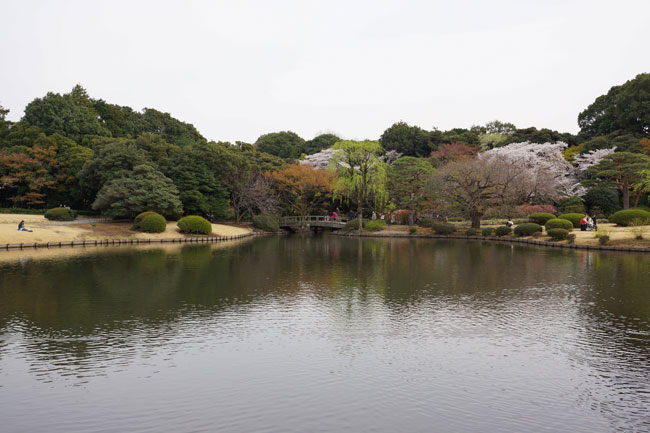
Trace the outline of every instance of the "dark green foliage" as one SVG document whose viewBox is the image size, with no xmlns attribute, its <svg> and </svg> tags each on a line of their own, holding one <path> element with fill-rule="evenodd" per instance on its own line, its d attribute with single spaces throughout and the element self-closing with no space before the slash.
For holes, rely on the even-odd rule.
<svg viewBox="0 0 650 433">
<path fill-rule="evenodd" d="M 559 202 L 557 208 L 559 212 L 563 214 L 572 213 L 583 213 L 586 211 L 584 203 L 579 196 L 571 196 L 563 198 Z"/>
<path fill-rule="evenodd" d="M 278 132 L 265 134 L 259 137 L 255 143 L 255 148 L 259 151 L 268 153 L 281 158 L 290 158 L 295 159 L 299 158 L 303 150 L 305 141 L 295 133 L 290 131 L 282 131 Z"/>
<path fill-rule="evenodd" d="M 527 141 L 533 143 L 543 144 L 548 142 L 553 143 L 558 141 L 562 141 L 570 145 L 574 145 L 577 144 L 576 138 L 573 134 L 567 133 L 563 133 L 545 128 L 539 129 L 531 126 L 530 128 L 516 129 L 507 139 L 502 145 L 504 146 L 513 143 L 518 143 Z"/>
<path fill-rule="evenodd" d="M 461 217 L 449 217 L 448 220 L 450 222 L 461 222 L 465 221 L 465 218 Z"/>
<path fill-rule="evenodd" d="M 437 222 L 433 219 L 429 218 L 421 218 L 417 221 L 417 225 L 421 226 L 420 227 L 430 228 Z"/>
<path fill-rule="evenodd" d="M 584 201 L 590 212 L 593 212 L 594 208 L 598 208 L 606 217 L 616 212 L 621 209 L 619 198 L 619 194 L 615 189 L 604 186 L 600 187 L 596 187 L 588 191 L 583 197 Z"/>
<path fill-rule="evenodd" d="M 583 217 L 584 217 L 584 213 L 565 213 L 567 214 L 562 214 L 558 216 L 558 219 L 562 219 L 567 220 L 571 222 L 574 228 L 580 228 L 580 222 Z"/>
<path fill-rule="evenodd" d="M 386 225 L 385 221 L 379 220 L 364 220 L 363 224 L 365 229 L 369 231 L 379 231 L 383 230 L 386 226 Z"/>
<path fill-rule="evenodd" d="M 538 224 L 534 223 L 525 223 L 519 225 L 515 227 L 514 232 L 515 236 L 530 236 L 537 232 L 542 232 L 543 230 L 542 226 Z"/>
<path fill-rule="evenodd" d="M 303 152 L 308 155 L 314 154 L 319 152 L 332 146 L 337 142 L 341 140 L 339 137 L 333 134 L 321 134 L 308 141 L 304 142 Z"/>
<path fill-rule="evenodd" d="M 479 230 L 478 229 L 470 228 L 466 230 L 465 234 L 468 236 L 478 236 L 479 232 Z"/>
<path fill-rule="evenodd" d="M 641 149 L 640 138 L 638 135 L 628 134 L 621 135 L 618 131 L 604 136 L 598 136 L 582 143 L 582 148 L 580 152 L 581 154 L 600 149 L 608 149 L 616 146 L 616 152 L 628 152 L 639 153 Z"/>
<path fill-rule="evenodd" d="M 530 222 L 535 223 L 540 225 L 544 225 L 549 220 L 556 218 L 554 214 L 542 212 L 537 212 L 529 215 L 529 218 Z"/>
<path fill-rule="evenodd" d="M 197 234 L 208 235 L 212 233 L 212 227 L 211 223 L 202 217 L 193 215 L 189 216 L 186 216 L 177 221 L 177 225 L 182 233 L 189 234 Z"/>
<path fill-rule="evenodd" d="M 168 142 L 179 146 L 183 146 L 202 143 L 206 141 L 204 137 L 197 131 L 193 125 L 180 121 L 174 118 L 168 113 L 164 113 L 151 108 L 144 108 L 142 115 L 142 129 L 140 133 L 149 133 L 160 134 Z"/>
<path fill-rule="evenodd" d="M 456 230 L 456 226 L 450 224 L 434 223 L 432 227 L 433 231 L 437 234 L 442 235 L 448 235 L 454 233 Z"/>
<path fill-rule="evenodd" d="M 278 223 L 278 219 L 275 215 L 269 214 L 260 214 L 253 217 L 253 223 L 254 227 L 264 231 L 271 232 L 279 232 L 280 228 Z"/>
<path fill-rule="evenodd" d="M 35 209 L 15 208 L 0 208 L 0 214 L 24 214 L 39 215 L 43 215 L 46 211 L 42 209 Z"/>
<path fill-rule="evenodd" d="M 555 218 L 550 220 L 546 223 L 545 227 L 547 231 L 553 229 L 557 228 L 561 228 L 566 230 L 571 231 L 574 227 L 571 221 L 564 219 Z"/>
<path fill-rule="evenodd" d="M 430 134 L 426 131 L 416 126 L 410 126 L 406 123 L 401 121 L 394 124 L 383 132 L 379 140 L 384 150 L 394 150 L 406 156 L 419 157 L 425 157 L 429 155 L 432 149 L 430 141 Z"/>
<path fill-rule="evenodd" d="M 70 209 L 62 207 L 54 208 L 47 210 L 44 215 L 46 219 L 50 220 L 59 221 L 73 221 L 76 217 L 75 212 Z"/>
<path fill-rule="evenodd" d="M 566 238 L 568 243 L 570 244 L 574 244 L 576 239 L 576 234 L 571 233 L 570 232 Z"/>
<path fill-rule="evenodd" d="M 349 220 L 345 225 L 345 229 L 350 230 L 358 230 L 359 228 L 359 221 L 356 217 L 355 219 Z"/>
<path fill-rule="evenodd" d="M 417 228 L 415 227 L 409 227 L 408 232 L 409 230 L 409 234 L 413 235 L 414 234 L 417 232 Z"/>
<path fill-rule="evenodd" d="M 81 144 L 84 139 L 93 136 L 110 136 L 111 134 L 108 128 L 102 124 L 91 100 L 84 89 L 80 85 L 76 85 L 70 93 L 62 95 L 50 92 L 42 98 L 38 98 L 29 103 L 25 108 L 25 113 L 22 120 L 40 128 L 47 134 L 59 133 Z"/>
<path fill-rule="evenodd" d="M 142 218 L 139 222 L 139 229 L 144 232 L 151 233 L 163 233 L 166 229 L 166 222 L 165 218 L 161 215 L 153 213 Z"/>
<path fill-rule="evenodd" d="M 567 238 L 569 234 L 569 231 L 565 229 L 559 228 L 555 228 L 550 230 L 546 233 L 551 237 L 552 240 L 563 240 Z"/>
<path fill-rule="evenodd" d="M 644 225 L 650 225 L 650 212 L 642 209 L 629 209 L 619 211 L 610 216 L 609 221 L 616 224 L 620 226 L 629 226 L 641 224 Z"/>
<path fill-rule="evenodd" d="M 111 218 L 131 218 L 140 213 L 147 210 L 153 210 L 172 219 L 176 218 L 182 214 L 182 205 L 178 197 L 178 191 L 171 180 L 149 165 L 141 165 L 134 168 L 132 172 L 128 172 L 124 177 L 110 180 L 101 188 L 93 205 L 93 209 L 100 211 L 105 215 Z"/>
<path fill-rule="evenodd" d="M 610 238 L 608 235 L 604 235 L 600 237 L 599 238 L 599 244 L 601 245 L 605 245 L 609 242 Z"/>
<path fill-rule="evenodd" d="M 493 233 L 493 229 L 491 228 L 483 228 L 481 231 L 481 235 L 485 237 L 491 236 Z"/>
<path fill-rule="evenodd" d="M 600 96 L 582 112 L 578 115 L 578 123 L 581 129 L 580 136 L 584 139 L 605 135 L 615 132 L 645 135 L 650 129 L 650 73 L 638 74 L 634 79 L 628 81 L 622 85 L 612 87 L 607 94 Z"/>
<path fill-rule="evenodd" d="M 507 226 L 500 226 L 495 229 L 495 233 L 498 237 L 502 237 L 511 234 L 512 230 L 512 228 Z"/>
<path fill-rule="evenodd" d="M 140 223 L 142 220 L 144 218 L 151 215 L 161 215 L 156 212 L 150 211 L 146 211 L 137 215 L 134 220 L 134 224 L 131 226 L 131 230 L 139 230 L 140 228 Z"/>
</svg>

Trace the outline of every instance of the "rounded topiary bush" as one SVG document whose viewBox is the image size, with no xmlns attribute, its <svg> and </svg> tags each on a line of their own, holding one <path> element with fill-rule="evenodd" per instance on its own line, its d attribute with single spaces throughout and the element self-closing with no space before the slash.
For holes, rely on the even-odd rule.
<svg viewBox="0 0 650 433">
<path fill-rule="evenodd" d="M 350 230 L 358 230 L 359 228 L 359 220 L 356 218 L 353 219 L 348 221 L 345 225 L 345 229 Z"/>
<path fill-rule="evenodd" d="M 512 232 L 512 228 L 507 226 L 500 226 L 495 229 L 495 234 L 500 237 L 508 235 Z"/>
<path fill-rule="evenodd" d="M 542 226 L 538 224 L 534 223 L 525 223 L 519 225 L 515 227 L 514 231 L 515 235 L 520 236 L 530 236 L 537 232 L 542 232 L 543 230 Z"/>
<path fill-rule="evenodd" d="M 491 228 L 483 228 L 481 232 L 482 236 L 487 237 L 492 235 L 493 233 L 493 229 Z"/>
<path fill-rule="evenodd" d="M 430 218 L 421 218 L 417 221 L 417 225 L 421 226 L 419 227 L 431 228 L 436 222 L 434 219 Z"/>
<path fill-rule="evenodd" d="M 572 222 L 568 220 L 564 219 L 554 218 L 555 219 L 548 220 L 545 226 L 545 227 L 547 231 L 552 229 L 559 228 L 566 229 L 564 230 L 570 231 L 574 228 Z"/>
<path fill-rule="evenodd" d="M 468 236 L 476 236 L 479 234 L 479 230 L 474 228 L 470 228 L 466 230 L 465 234 Z"/>
<path fill-rule="evenodd" d="M 138 224 L 140 230 L 144 232 L 151 233 L 163 233 L 166 229 L 166 222 L 165 218 L 161 215 L 154 213 L 146 216 L 141 219 Z"/>
<path fill-rule="evenodd" d="M 620 226 L 643 225 L 650 224 L 650 212 L 640 209 L 629 209 L 619 211 L 610 216 L 609 221 L 616 224 Z"/>
<path fill-rule="evenodd" d="M 280 228 L 278 223 L 278 219 L 275 215 L 269 214 L 260 214 L 253 217 L 253 223 L 254 227 L 264 231 L 271 232 L 279 232 Z"/>
<path fill-rule="evenodd" d="M 456 231 L 456 227 L 454 225 L 448 224 L 439 223 L 435 223 L 432 227 L 433 231 L 437 234 L 442 235 L 448 235 L 453 233 Z"/>
<path fill-rule="evenodd" d="M 49 220 L 60 221 L 73 221 L 76 217 L 76 213 L 70 209 L 61 207 L 50 209 L 44 213 L 44 217 Z"/>
<path fill-rule="evenodd" d="M 529 220 L 531 223 L 535 223 L 540 225 L 544 225 L 547 221 L 555 218 L 555 215 L 550 213 L 542 212 L 537 212 L 529 215 Z"/>
<path fill-rule="evenodd" d="M 144 217 L 151 215 L 160 215 L 159 213 L 151 211 L 146 211 L 137 215 L 134 220 L 134 225 L 136 225 L 137 226 Z"/>
<path fill-rule="evenodd" d="M 573 226 L 573 228 L 579 228 L 580 226 L 580 221 L 584 216 L 584 214 L 580 213 L 567 213 L 565 214 L 560 215 L 556 218 L 567 220 L 571 222 Z"/>
<path fill-rule="evenodd" d="M 212 233 L 212 227 L 211 223 L 202 217 L 193 215 L 191 216 L 187 216 L 180 219 L 177 224 L 181 232 L 188 234 L 199 234 L 208 235 Z"/>
<path fill-rule="evenodd" d="M 559 228 L 555 228 L 547 231 L 548 235 L 550 236 L 552 240 L 563 240 L 567 238 L 569 234 L 569 231 L 565 229 Z"/>
<path fill-rule="evenodd" d="M 386 222 L 382 220 L 364 220 L 363 224 L 365 229 L 369 231 L 379 231 L 383 230 L 386 226 Z"/>
</svg>

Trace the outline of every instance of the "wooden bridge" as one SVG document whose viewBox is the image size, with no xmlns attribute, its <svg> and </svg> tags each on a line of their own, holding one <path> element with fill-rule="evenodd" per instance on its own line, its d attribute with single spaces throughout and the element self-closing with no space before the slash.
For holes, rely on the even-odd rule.
<svg viewBox="0 0 650 433">
<path fill-rule="evenodd" d="M 302 227 L 314 228 L 341 229 L 343 228 L 348 220 L 347 218 L 334 218 L 327 216 L 290 216 L 288 217 L 283 217 L 279 218 L 279 224 L 280 228 L 289 229 L 294 229 Z"/>
</svg>

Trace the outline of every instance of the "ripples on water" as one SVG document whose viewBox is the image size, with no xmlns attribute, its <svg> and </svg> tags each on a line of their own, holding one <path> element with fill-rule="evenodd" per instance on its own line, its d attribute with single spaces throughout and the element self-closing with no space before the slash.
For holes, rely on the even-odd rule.
<svg viewBox="0 0 650 433">
<path fill-rule="evenodd" d="M 163 249 L 124 248 L 92 250 L 74 257 L 7 260 L 0 265 L 0 424 L 7 432 L 175 432 L 179 431 L 262 432 L 646 432 L 650 430 L 650 260 L 649 256 L 549 250 L 488 244 L 421 240 L 365 240 L 296 236 L 263 238 L 227 246 L 203 245 Z"/>
</svg>

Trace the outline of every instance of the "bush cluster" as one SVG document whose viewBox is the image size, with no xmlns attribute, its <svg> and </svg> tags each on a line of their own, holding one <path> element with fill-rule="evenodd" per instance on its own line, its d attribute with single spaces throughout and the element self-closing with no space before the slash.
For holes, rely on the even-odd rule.
<svg viewBox="0 0 650 433">
<path fill-rule="evenodd" d="M 620 226 L 645 225 L 650 224 L 650 212 L 646 211 L 642 209 L 630 209 L 626 210 L 622 210 L 615 213 L 609 218 L 609 221 L 616 224 Z"/>
<path fill-rule="evenodd" d="M 465 221 L 465 218 L 461 217 L 449 217 L 447 220 L 450 222 L 461 222 Z"/>
<path fill-rule="evenodd" d="M 182 233 L 191 234 L 199 234 L 208 235 L 212 233 L 212 227 L 211 223 L 202 217 L 193 215 L 181 218 L 177 223 L 177 225 Z"/>
<path fill-rule="evenodd" d="M 512 228 L 507 226 L 500 226 L 495 229 L 495 234 L 500 237 L 508 235 L 512 232 Z"/>
<path fill-rule="evenodd" d="M 62 207 L 57 207 L 59 208 L 54 208 L 50 209 L 45 212 L 44 217 L 49 220 L 60 221 L 73 221 L 76 217 L 76 213 L 70 209 Z"/>
<path fill-rule="evenodd" d="M 555 215 L 551 213 L 541 212 L 537 212 L 529 215 L 529 219 L 531 223 L 535 223 L 540 225 L 544 225 L 547 221 L 555 218 Z"/>
<path fill-rule="evenodd" d="M 481 235 L 485 237 L 491 236 L 493 233 L 493 229 L 491 228 L 483 228 L 481 231 Z"/>
<path fill-rule="evenodd" d="M 433 227 L 433 224 L 437 223 L 435 222 L 437 221 L 431 218 L 420 218 L 417 223 L 420 227 L 429 228 Z"/>
<path fill-rule="evenodd" d="M 466 230 L 465 234 L 468 236 L 476 236 L 479 234 L 479 230 L 474 228 L 470 228 Z"/>
<path fill-rule="evenodd" d="M 561 228 L 555 228 L 547 231 L 548 235 L 550 236 L 552 240 L 563 240 L 567 238 L 569 234 L 569 231 L 565 229 Z"/>
<path fill-rule="evenodd" d="M 453 233 L 456 231 L 456 227 L 454 225 L 448 224 L 439 223 L 435 223 L 432 227 L 433 231 L 437 234 L 442 235 L 448 235 Z"/>
<path fill-rule="evenodd" d="M 521 224 L 515 227 L 514 232 L 515 236 L 530 236 L 537 232 L 542 232 L 543 230 L 542 226 L 538 224 L 534 223 L 524 223 L 526 224 Z"/>
<path fill-rule="evenodd" d="M 566 213 L 558 216 L 557 218 L 567 220 L 571 222 L 573 226 L 573 228 L 579 228 L 580 226 L 580 220 L 584 217 L 584 213 Z"/>
<path fill-rule="evenodd" d="M 166 229 L 166 220 L 163 216 L 153 212 L 151 214 L 147 215 L 140 219 L 138 223 L 139 230 L 149 233 L 163 233 Z"/>
<path fill-rule="evenodd" d="M 570 231 L 574 228 L 572 222 L 568 220 L 564 219 L 554 218 L 555 219 L 548 220 L 545 226 L 545 227 L 547 231 L 552 229 L 559 228 L 566 229 L 564 230 Z"/>
<path fill-rule="evenodd" d="M 363 224 L 365 229 L 369 231 L 379 231 L 383 230 L 386 226 L 386 222 L 382 220 L 364 220 Z"/>
<path fill-rule="evenodd" d="M 601 245 L 605 245 L 609 242 L 610 238 L 608 235 L 604 235 L 598 238 L 600 246 Z"/>
<path fill-rule="evenodd" d="M 408 232 L 409 230 L 409 234 L 413 235 L 414 234 L 417 232 L 417 228 L 415 227 L 409 227 Z"/>
<path fill-rule="evenodd" d="M 278 219 L 275 215 L 271 214 L 266 214 L 262 213 L 253 217 L 253 224 L 255 228 L 265 231 L 270 232 L 279 232 L 280 230 Z"/>
</svg>

